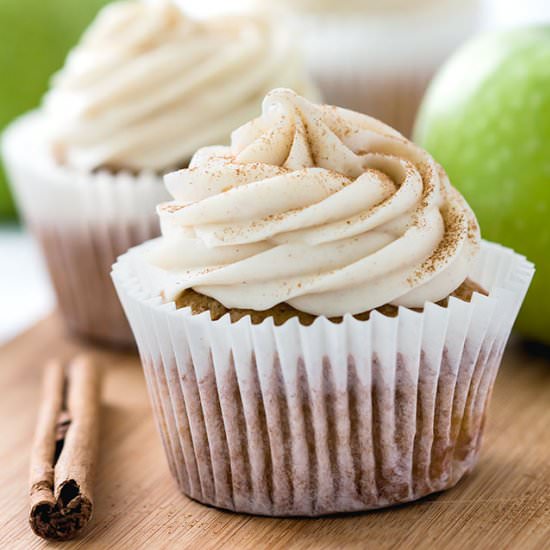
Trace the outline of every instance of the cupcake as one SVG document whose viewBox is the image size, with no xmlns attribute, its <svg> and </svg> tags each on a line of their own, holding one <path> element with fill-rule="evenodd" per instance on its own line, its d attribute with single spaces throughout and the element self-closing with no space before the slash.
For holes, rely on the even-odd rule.
<svg viewBox="0 0 550 550">
<path fill-rule="evenodd" d="M 435 71 L 452 51 L 480 27 L 482 16 L 482 0 L 286 0 L 291 23 L 297 36 L 301 37 L 308 67 L 328 102 L 372 115 L 395 127 L 406 136 L 410 135 L 417 110 L 426 88 Z M 259 4 L 280 6 L 281 2 L 269 0 L 256 0 Z"/>
<path fill-rule="evenodd" d="M 134 342 L 109 275 L 113 261 L 128 248 L 160 234 L 154 206 L 168 198 L 161 177 L 167 171 L 187 166 L 193 153 L 201 146 L 229 142 L 230 131 L 258 114 L 260 101 L 267 91 L 278 85 L 296 86 L 309 96 L 316 97 L 287 33 L 261 17 L 223 17 L 197 21 L 189 18 L 171 1 L 161 0 L 149 2 L 118 2 L 105 8 L 68 58 L 65 67 L 55 76 L 41 108 L 14 122 L 3 138 L 4 159 L 20 209 L 42 246 L 62 313 L 71 331 L 94 340 L 118 345 Z"/>
<path fill-rule="evenodd" d="M 262 115 L 233 132 L 230 147 L 203 148 L 196 153 L 188 168 L 166 175 L 165 182 L 173 200 L 158 206 L 163 236 L 131 249 L 114 264 L 113 279 L 137 341 L 157 421 L 172 473 L 184 493 L 197 501 L 231 510 L 271 516 L 311 516 L 373 509 L 407 502 L 453 486 L 476 465 L 488 402 L 507 339 L 533 274 L 533 265 L 508 248 L 482 241 L 474 214 L 430 155 L 378 120 L 337 107 L 314 104 L 288 89 L 276 89 L 265 96 Z"/>
</svg>

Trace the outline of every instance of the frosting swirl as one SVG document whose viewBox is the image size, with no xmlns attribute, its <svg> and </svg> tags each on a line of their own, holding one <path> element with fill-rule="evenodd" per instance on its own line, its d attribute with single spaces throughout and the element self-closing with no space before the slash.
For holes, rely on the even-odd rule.
<svg viewBox="0 0 550 550">
<path fill-rule="evenodd" d="M 225 17 L 197 20 L 187 17 L 172 0 L 116 2 L 104 8 L 68 58 L 65 66 L 56 76 L 45 102 L 54 153 L 60 161 L 76 168 L 91 169 L 102 167 L 161 170 L 178 167 L 187 162 L 199 147 L 228 141 L 231 130 L 257 115 L 257 106 L 265 94 L 276 85 L 295 86 L 307 95 L 317 96 L 305 75 L 288 33 L 262 17 Z"/>
<path fill-rule="evenodd" d="M 429 154 L 383 123 L 364 115 L 331 106 L 315 105 L 288 89 L 275 89 L 264 98 L 262 116 L 233 132 L 231 147 L 204 148 L 196 153 L 189 168 L 167 175 L 164 181 L 175 200 L 158 206 L 163 235 L 148 252 L 148 261 L 155 265 L 156 283 L 169 300 L 188 287 L 221 302 L 225 307 L 265 310 L 285 301 L 302 312 L 329 317 L 361 313 L 388 303 L 419 308 L 427 301 L 437 302 L 452 293 L 467 277 L 479 249 L 480 237 L 476 219 L 463 197 L 451 186 L 445 173 Z"/>
</svg>

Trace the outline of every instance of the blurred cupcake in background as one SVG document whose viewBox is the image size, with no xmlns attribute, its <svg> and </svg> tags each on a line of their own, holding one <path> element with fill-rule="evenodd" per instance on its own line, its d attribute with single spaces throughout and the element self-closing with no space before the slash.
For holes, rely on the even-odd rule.
<svg viewBox="0 0 550 550">
<path fill-rule="evenodd" d="M 160 234 L 154 206 L 167 198 L 161 178 L 166 171 L 187 165 L 196 148 L 216 143 L 228 143 L 231 130 L 258 114 L 261 97 L 275 85 L 294 86 L 310 97 L 318 94 L 308 80 L 288 33 L 264 17 L 223 17 L 198 20 L 187 17 L 173 0 L 116 2 L 105 8 L 68 57 L 64 68 L 53 78 L 51 91 L 45 97 L 42 108 L 19 119 L 8 128 L 3 138 L 3 154 L 20 210 L 41 243 L 62 312 L 71 330 L 84 337 L 113 344 L 132 343 L 132 336 L 108 275 L 115 258 L 132 246 Z"/>
<path fill-rule="evenodd" d="M 308 67 L 328 102 L 368 114 L 381 119 L 409 137 L 417 110 L 428 83 L 441 63 L 459 44 L 476 31 L 481 22 L 482 6 L 480 0 L 289 0 L 275 3 L 268 0 L 256 0 L 260 4 L 285 5 L 291 10 L 291 19 L 295 33 L 302 38 Z"/>
</svg>

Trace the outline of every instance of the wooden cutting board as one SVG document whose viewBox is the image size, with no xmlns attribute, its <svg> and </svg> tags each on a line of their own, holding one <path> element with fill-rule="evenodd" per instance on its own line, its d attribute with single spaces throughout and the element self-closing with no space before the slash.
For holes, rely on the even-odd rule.
<svg viewBox="0 0 550 550">
<path fill-rule="evenodd" d="M 530 357 L 516 344 L 508 349 L 496 386 L 480 462 L 474 473 L 452 490 L 425 499 L 417 503 L 377 512 L 319 519 L 277 519 L 253 517 L 218 511 L 191 501 L 179 493 L 169 474 L 159 439 L 155 431 L 143 378 L 137 355 L 94 351 L 105 370 L 100 458 L 96 487 L 96 513 L 88 530 L 80 540 L 53 545 L 35 537 L 27 524 L 27 476 L 29 452 L 40 393 L 41 371 L 45 359 L 54 355 L 69 356 L 81 348 L 64 334 L 59 318 L 54 315 L 0 349 L 0 549 L 65 548 L 167 549 L 184 548 L 219 549 L 304 548 L 487 549 L 550 549 L 550 359 Z"/>
</svg>

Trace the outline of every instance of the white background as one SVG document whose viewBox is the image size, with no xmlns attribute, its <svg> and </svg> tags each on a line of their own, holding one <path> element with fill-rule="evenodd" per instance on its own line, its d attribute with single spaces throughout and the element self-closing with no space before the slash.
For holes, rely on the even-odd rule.
<svg viewBox="0 0 550 550">
<path fill-rule="evenodd" d="M 40 255 L 33 241 L 25 231 L 14 225 L 0 225 L 0 343 L 4 342 L 48 313 L 54 306 L 54 299 Z M 550 21 L 550 0 L 486 0 L 487 12 L 487 27 L 507 27 L 537 21 Z M 227 6 L 229 0 L 202 0 L 200 4 L 202 12 L 216 9 L 219 6 Z M 190 5 L 194 0 L 181 0 L 185 4 Z"/>
</svg>

